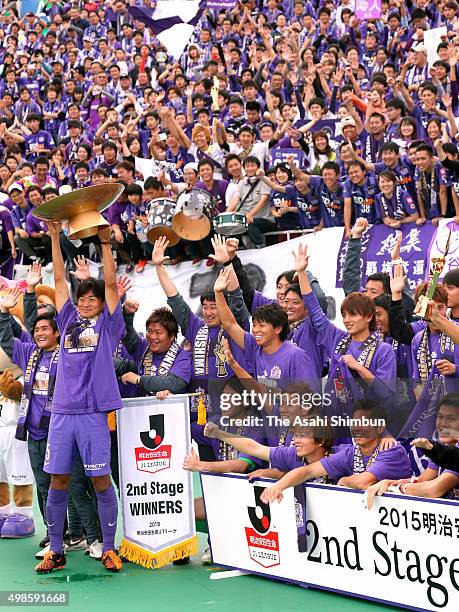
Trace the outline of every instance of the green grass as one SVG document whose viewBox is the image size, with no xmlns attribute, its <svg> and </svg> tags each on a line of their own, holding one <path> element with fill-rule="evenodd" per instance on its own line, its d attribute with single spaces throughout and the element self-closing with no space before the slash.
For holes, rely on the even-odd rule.
<svg viewBox="0 0 459 612">
<path fill-rule="evenodd" d="M 126 562 L 120 574 L 109 574 L 100 563 L 80 551 L 68 553 L 66 568 L 43 577 L 33 571 L 37 562 L 34 557 L 38 544 L 45 531 L 36 506 L 37 535 L 23 540 L 0 540 L 0 590 L 27 591 L 68 591 L 70 596 L 69 610 L 86 612 L 115 611 L 131 612 L 155 610 L 171 612 L 202 612 L 206 610 L 224 612 L 316 611 L 327 612 L 375 612 L 379 610 L 396 610 L 391 607 L 374 604 L 325 592 L 309 590 L 296 586 L 253 576 L 247 576 L 218 580 L 210 580 L 210 574 L 218 568 L 200 565 L 199 557 L 193 558 L 190 565 L 178 567 L 171 565 L 154 571 Z M 199 533 L 200 551 L 206 547 L 206 536 Z M 122 538 L 119 531 L 118 541 Z"/>
</svg>

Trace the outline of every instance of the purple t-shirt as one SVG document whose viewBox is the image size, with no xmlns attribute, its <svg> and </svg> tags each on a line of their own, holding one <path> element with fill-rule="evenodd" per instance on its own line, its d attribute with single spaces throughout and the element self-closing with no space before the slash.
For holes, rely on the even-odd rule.
<svg viewBox="0 0 459 612">
<path fill-rule="evenodd" d="M 257 344 L 254 337 L 251 333 L 244 332 L 244 351 L 246 358 L 247 364 L 259 382 L 266 384 L 273 388 L 278 388 L 283 389 L 290 384 L 298 382 L 305 382 L 315 389 L 314 368 L 310 359 L 303 350 L 289 342 L 283 342 L 281 346 L 274 353 L 270 354 L 265 353 Z"/>
<path fill-rule="evenodd" d="M 251 310 L 252 316 L 256 310 L 260 307 L 278 302 L 274 299 L 265 297 L 259 290 L 255 290 L 253 298 Z"/>
<path fill-rule="evenodd" d="M 25 426 L 31 438 L 35 440 L 40 440 L 44 438 L 48 435 L 48 430 L 40 427 L 40 422 L 46 402 L 48 398 L 49 370 L 53 351 L 43 351 L 37 365 Z M 16 364 L 25 372 L 32 352 L 38 347 L 35 343 L 23 342 L 14 338 L 13 345 L 13 351 L 12 362 Z"/>
<path fill-rule="evenodd" d="M 214 204 L 215 208 L 218 213 L 224 212 L 226 208 L 225 198 L 228 185 L 228 183 L 226 180 L 222 180 L 214 179 L 211 190 L 205 186 L 204 182 L 200 181 L 196 182 L 195 188 L 204 190 L 211 194 Z"/>
<path fill-rule="evenodd" d="M 287 472 L 299 467 L 302 467 L 305 463 L 302 459 L 297 456 L 296 448 L 293 446 L 286 447 L 286 446 L 270 447 L 270 464 L 272 468 L 277 469 L 283 472 Z"/>
<path fill-rule="evenodd" d="M 48 231 L 48 227 L 46 223 L 42 220 L 37 218 L 33 215 L 33 211 L 31 211 L 27 214 L 26 221 L 26 231 L 29 235 L 33 232 L 40 233 L 38 232 L 44 231 L 44 232 Z"/>
<path fill-rule="evenodd" d="M 324 354 L 323 348 L 320 345 L 317 340 L 317 334 L 310 318 L 309 317 L 289 332 L 288 340 L 306 352 L 309 357 L 310 357 L 313 368 L 314 378 L 319 381 L 322 377 L 323 367 L 327 360 Z"/>
<path fill-rule="evenodd" d="M 122 231 L 125 231 L 127 228 L 127 223 L 129 219 L 128 215 L 127 210 L 129 206 L 129 202 L 125 201 L 118 201 L 109 207 L 106 218 L 111 225 L 115 224 L 119 226 Z"/>
<path fill-rule="evenodd" d="M 372 455 L 363 456 L 363 462 L 367 471 L 375 476 L 378 480 L 407 478 L 411 477 L 412 471 L 410 461 L 404 448 L 397 443 L 397 445 L 385 451 L 381 451 L 377 454 L 376 458 L 367 469 L 367 465 Z M 354 445 L 342 445 L 337 453 L 319 460 L 331 479 L 337 482 L 343 477 L 354 475 Z"/>
<path fill-rule="evenodd" d="M 78 347 L 73 348 L 70 338 L 66 333 L 68 326 L 79 319 L 78 310 L 69 298 L 56 318 L 61 338 L 61 346 L 53 404 L 53 412 L 64 414 L 76 414 L 113 411 L 121 408 L 122 404 L 113 363 L 113 355 L 121 339 L 126 332 L 120 304 L 110 315 L 106 304 L 100 316 L 91 319 L 90 325 L 81 332 Z"/>
</svg>

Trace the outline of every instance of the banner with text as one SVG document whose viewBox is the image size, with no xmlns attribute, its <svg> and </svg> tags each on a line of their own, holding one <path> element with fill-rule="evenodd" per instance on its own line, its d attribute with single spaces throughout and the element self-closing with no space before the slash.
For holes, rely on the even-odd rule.
<svg viewBox="0 0 459 612">
<path fill-rule="evenodd" d="M 342 322 L 339 308 L 344 296 L 342 288 L 342 277 L 347 245 L 344 239 L 344 227 L 326 229 L 258 250 L 240 250 L 239 255 L 254 287 L 268 297 L 275 298 L 276 279 L 279 274 L 294 267 L 292 251 L 297 249 L 300 243 L 308 245 L 309 269 L 318 279 L 328 299 L 328 318 L 342 328 Z M 452 230 L 449 252 L 444 270 L 459 266 L 459 226 L 450 219 L 443 219 L 437 229 L 429 222 L 422 226 L 411 224 L 402 225 L 403 239 L 401 254 L 411 288 L 428 278 L 431 258 L 443 250 L 451 228 Z M 375 272 L 388 271 L 390 267 L 391 253 L 396 237 L 396 230 L 383 225 L 371 227 L 362 238 L 361 273 L 361 285 L 365 284 L 367 276 Z M 192 266 L 191 262 L 183 262 L 179 266 L 169 267 L 168 272 L 179 292 L 195 312 L 200 312 L 200 295 L 213 285 L 219 273 L 218 267 L 207 268 L 204 260 L 200 266 Z M 132 273 L 131 278 L 133 285 L 127 297 L 139 300 L 140 306 L 135 318 L 135 327 L 140 332 L 145 332 L 145 323 L 152 310 L 165 305 L 165 297 L 152 266 L 147 266 L 142 274 Z"/>
<path fill-rule="evenodd" d="M 417 610 L 457 610 L 459 605 L 459 505 L 453 501 L 385 495 L 376 499 L 374 508 L 369 512 L 363 505 L 363 492 L 325 485 L 306 485 L 307 552 L 299 552 L 296 522 L 297 510 L 292 489 L 286 489 L 283 502 L 266 505 L 259 499 L 263 488 L 271 483 L 263 479 L 250 483 L 245 476 L 233 474 L 220 475 L 203 473 L 201 479 L 214 564 L 261 574 L 272 578 Z"/>
<path fill-rule="evenodd" d="M 182 470 L 183 460 L 190 447 L 189 400 L 187 395 L 178 395 L 160 402 L 153 397 L 136 398 L 123 400 L 123 409 L 117 413 L 117 421 L 120 479 L 120 491 L 123 519 L 123 538 L 119 552 L 129 560 L 149 568 L 157 568 L 197 552 L 197 541 L 195 531 L 192 473 Z"/>
</svg>

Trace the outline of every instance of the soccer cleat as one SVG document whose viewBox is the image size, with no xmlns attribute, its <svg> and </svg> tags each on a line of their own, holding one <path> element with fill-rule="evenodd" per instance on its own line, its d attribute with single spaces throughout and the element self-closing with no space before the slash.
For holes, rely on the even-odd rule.
<svg viewBox="0 0 459 612">
<path fill-rule="evenodd" d="M 109 571 L 114 572 L 118 572 L 122 569 L 123 565 L 121 560 L 114 550 L 110 550 L 103 553 L 101 561 L 105 568 Z"/>
<path fill-rule="evenodd" d="M 49 573 L 55 570 L 63 569 L 66 564 L 66 559 L 64 555 L 59 553 L 55 553 L 50 551 L 45 554 L 43 561 L 36 565 L 35 569 L 36 573 L 40 574 L 44 574 Z"/>
<path fill-rule="evenodd" d="M 1 538 L 23 538 L 32 536 L 35 532 L 35 527 L 33 519 L 20 514 L 15 513 L 9 515 L 3 523 L 1 530 Z"/>
</svg>

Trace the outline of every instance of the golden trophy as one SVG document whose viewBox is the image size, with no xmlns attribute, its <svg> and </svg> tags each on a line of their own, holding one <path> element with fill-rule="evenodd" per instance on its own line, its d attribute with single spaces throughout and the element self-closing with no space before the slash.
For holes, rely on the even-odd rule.
<svg viewBox="0 0 459 612">
<path fill-rule="evenodd" d="M 110 225 L 100 213 L 114 203 L 124 190 L 124 186 L 116 183 L 105 183 L 103 184 L 82 188 L 54 198 L 42 204 L 33 210 L 34 216 L 45 221 L 58 221 L 67 222 L 69 231 L 68 238 L 73 240 L 86 238 L 98 234 L 98 227 Z"/>
<path fill-rule="evenodd" d="M 425 295 L 419 297 L 413 316 L 416 318 L 421 319 L 426 321 L 430 321 L 431 309 L 429 302 L 432 299 L 440 277 L 445 265 L 447 255 L 449 250 L 451 238 L 451 230 L 450 230 L 443 255 L 440 257 L 434 257 L 432 260 L 432 265 L 430 275 L 429 284 Z"/>
</svg>

